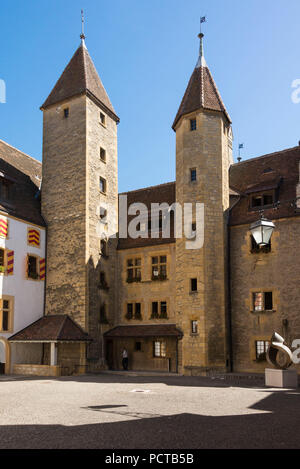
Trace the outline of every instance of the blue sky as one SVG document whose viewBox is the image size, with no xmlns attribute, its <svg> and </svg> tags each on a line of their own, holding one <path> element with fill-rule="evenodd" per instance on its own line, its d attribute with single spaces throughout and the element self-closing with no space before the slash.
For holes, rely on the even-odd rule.
<svg viewBox="0 0 300 469">
<path fill-rule="evenodd" d="M 235 158 L 239 143 L 244 143 L 243 158 L 254 157 L 297 145 L 300 138 L 300 105 L 292 102 L 292 82 L 300 77 L 299 21 L 300 15 L 300 0 L 197 0 L 115 0 L 111 2 L 100 0 L 15 0 L 1 5 L 1 30 L 0 79 L 5 80 L 7 91 L 7 102 L 0 105 L 0 138 L 36 158 L 42 159 L 42 112 L 38 109 L 48 95 L 79 44 L 81 7 L 85 12 L 86 44 L 116 111 L 121 119 L 118 130 L 119 152 L 119 192 L 175 180 L 175 136 L 171 126 L 189 79 L 197 60 L 199 23 L 199 15 L 207 15 L 208 22 L 205 26 L 205 57 L 233 122 Z"/>
</svg>

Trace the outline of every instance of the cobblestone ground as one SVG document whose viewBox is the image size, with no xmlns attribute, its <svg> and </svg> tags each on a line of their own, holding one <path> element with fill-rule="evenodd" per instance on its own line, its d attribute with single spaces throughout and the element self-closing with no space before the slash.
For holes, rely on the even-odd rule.
<svg viewBox="0 0 300 469">
<path fill-rule="evenodd" d="M 0 448 L 131 448 L 175 449 L 214 448 L 300 448 L 300 390 L 294 390 L 265 388 L 261 379 L 183 377 L 131 376 L 101 374 L 56 379 L 0 377 Z"/>
</svg>

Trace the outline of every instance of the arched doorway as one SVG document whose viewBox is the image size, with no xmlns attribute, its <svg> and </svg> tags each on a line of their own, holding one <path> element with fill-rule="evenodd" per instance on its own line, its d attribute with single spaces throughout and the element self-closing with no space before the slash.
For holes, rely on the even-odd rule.
<svg viewBox="0 0 300 469">
<path fill-rule="evenodd" d="M 0 337 L 0 374 L 9 374 L 10 372 L 10 345 L 6 338 Z"/>
</svg>

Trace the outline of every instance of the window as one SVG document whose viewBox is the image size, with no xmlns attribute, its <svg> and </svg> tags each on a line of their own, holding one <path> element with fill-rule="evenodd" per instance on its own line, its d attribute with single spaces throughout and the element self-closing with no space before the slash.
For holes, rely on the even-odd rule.
<svg viewBox="0 0 300 469">
<path fill-rule="evenodd" d="M 164 301 L 160 303 L 160 318 L 164 318 L 167 319 L 167 302 Z"/>
<path fill-rule="evenodd" d="M 0 251 L 0 273 L 4 273 L 5 271 L 5 250 L 1 248 Z"/>
<path fill-rule="evenodd" d="M 195 182 L 197 179 L 197 172 L 195 168 L 191 168 L 193 169 L 190 169 L 190 180 L 191 182 Z"/>
<path fill-rule="evenodd" d="M 133 259 L 128 259 L 127 262 L 127 281 L 128 283 L 141 281 L 141 260 L 140 258 L 137 258 Z"/>
<path fill-rule="evenodd" d="M 264 311 L 273 310 L 273 296 L 272 292 L 257 292 L 253 293 L 253 307 L 254 311 Z"/>
<path fill-rule="evenodd" d="M 106 118 L 105 113 L 104 115 L 101 111 L 100 113 L 100 123 L 105 126 L 106 124 Z"/>
<path fill-rule="evenodd" d="M 138 320 L 142 319 L 141 312 L 141 304 L 139 303 L 135 303 L 135 311 L 134 318 Z"/>
<path fill-rule="evenodd" d="M 133 319 L 140 320 L 142 319 L 141 312 L 141 303 L 127 303 L 127 309 L 125 317 L 129 320 Z"/>
<path fill-rule="evenodd" d="M 129 319 L 133 319 L 133 303 L 127 303 L 127 308 L 126 319 L 131 320 Z"/>
<path fill-rule="evenodd" d="M 156 301 L 154 302 L 152 302 L 152 308 L 151 319 L 166 319 L 168 318 L 167 313 L 167 302 L 165 301 L 161 301 L 160 303 Z"/>
<path fill-rule="evenodd" d="M 190 281 L 191 288 L 191 292 L 197 292 L 197 278 L 192 278 Z"/>
<path fill-rule="evenodd" d="M 101 147 L 100 148 L 100 157 L 101 161 L 106 162 L 106 150 Z"/>
<path fill-rule="evenodd" d="M 158 308 L 158 302 L 152 302 L 152 310 L 151 319 L 154 319 L 159 317 Z"/>
<path fill-rule="evenodd" d="M 100 323 L 103 324 L 108 324 L 108 322 L 106 312 L 106 304 L 104 303 L 102 303 L 100 307 Z"/>
<path fill-rule="evenodd" d="M 4 332 L 8 331 L 12 329 L 12 318 L 13 310 L 12 312 L 13 307 L 12 306 L 13 302 L 12 299 L 10 299 L 3 297 L 0 301 L 0 330 Z"/>
<path fill-rule="evenodd" d="M 38 259 L 37 257 L 32 255 L 28 255 L 27 258 L 27 278 L 36 280 L 39 279 L 38 264 Z"/>
<path fill-rule="evenodd" d="M 100 275 L 99 281 L 100 279 L 99 288 L 102 289 L 107 290 L 109 289 L 106 279 L 106 275 L 104 271 L 102 271 L 101 270 Z"/>
<path fill-rule="evenodd" d="M 68 118 L 69 116 L 69 108 L 65 108 L 64 111 L 64 118 Z"/>
<path fill-rule="evenodd" d="M 196 119 L 190 119 L 190 130 L 192 131 L 196 130 L 197 126 L 196 121 Z"/>
<path fill-rule="evenodd" d="M 152 280 L 165 280 L 167 277 L 167 256 L 154 256 L 156 257 L 152 257 Z"/>
<path fill-rule="evenodd" d="M 142 351 L 142 346 L 141 342 L 135 342 L 135 351 Z"/>
<path fill-rule="evenodd" d="M 160 341 L 154 341 L 153 346 L 153 351 L 154 357 L 160 357 L 158 358 L 166 357 L 166 342 Z"/>
<path fill-rule="evenodd" d="M 1 177 L 0 178 L 0 198 L 4 200 L 8 200 L 11 199 L 12 193 L 12 189 L 13 183 L 10 181 Z"/>
<path fill-rule="evenodd" d="M 103 257 L 106 258 L 108 257 L 108 252 L 107 241 L 105 239 L 101 239 L 100 244 L 100 251 L 102 252 L 100 252 Z"/>
<path fill-rule="evenodd" d="M 106 194 L 107 187 L 106 180 L 104 178 L 100 177 L 100 191 L 105 194 Z"/>
<path fill-rule="evenodd" d="M 271 205 L 274 203 L 274 195 L 273 191 L 268 193 L 252 196 L 251 199 L 251 207 L 254 208 L 266 206 Z"/>
<path fill-rule="evenodd" d="M 192 334 L 197 334 L 198 332 L 198 321 L 196 320 L 192 320 L 191 323 L 191 330 Z"/>
<path fill-rule="evenodd" d="M 269 345 L 269 342 L 267 341 L 259 340 L 255 342 L 256 354 L 256 359 L 260 361 L 265 361 L 266 359 L 266 353 L 268 349 Z"/>
</svg>

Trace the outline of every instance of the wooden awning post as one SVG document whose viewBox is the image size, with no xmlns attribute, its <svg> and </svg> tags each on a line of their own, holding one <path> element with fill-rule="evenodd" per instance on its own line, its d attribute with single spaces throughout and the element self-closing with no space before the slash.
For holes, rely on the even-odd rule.
<svg viewBox="0 0 300 469">
<path fill-rule="evenodd" d="M 56 366 L 57 364 L 57 344 L 55 342 L 51 342 L 50 347 L 50 366 Z"/>
</svg>

